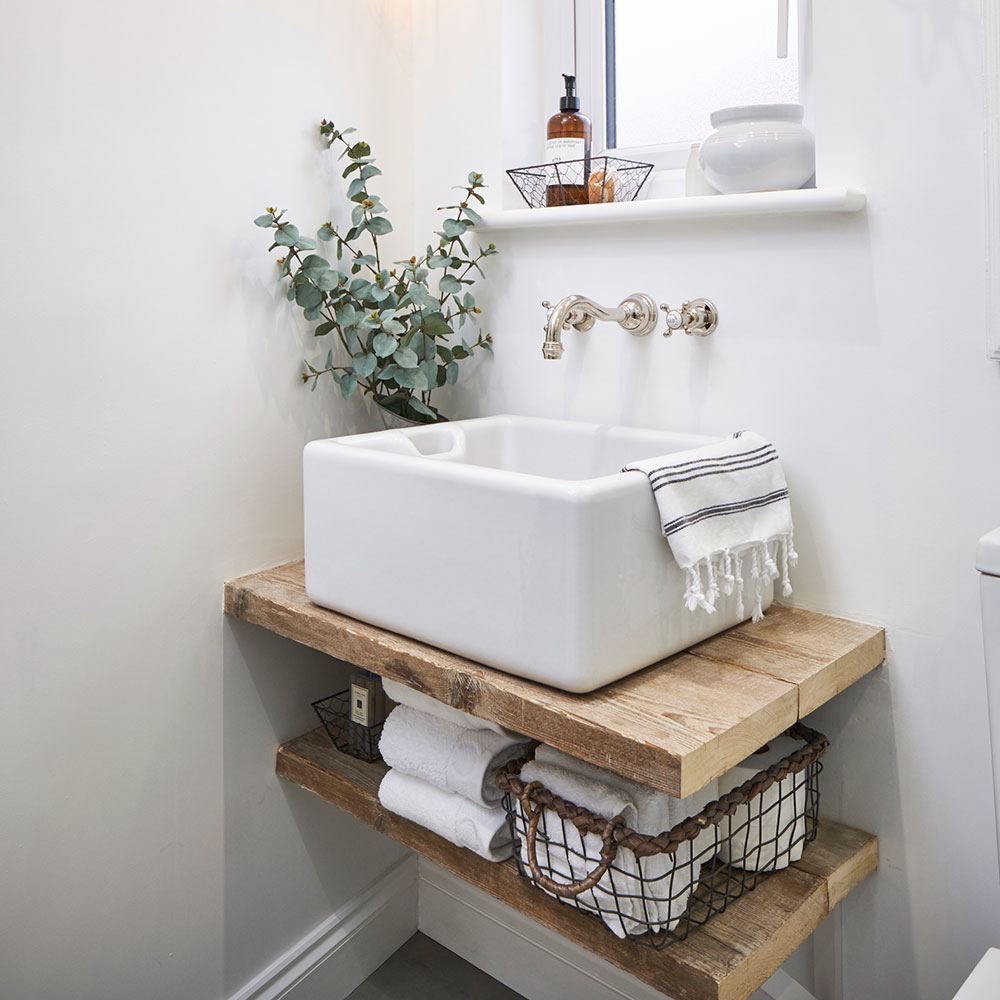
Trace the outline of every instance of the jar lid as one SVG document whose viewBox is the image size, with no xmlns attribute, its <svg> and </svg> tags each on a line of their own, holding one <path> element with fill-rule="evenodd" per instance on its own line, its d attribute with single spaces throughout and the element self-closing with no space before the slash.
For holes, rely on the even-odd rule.
<svg viewBox="0 0 1000 1000">
<path fill-rule="evenodd" d="M 760 104 L 755 105 L 730 107 L 718 110 L 710 114 L 710 121 L 713 128 L 717 128 L 724 124 L 739 122 L 762 121 L 788 121 L 799 123 L 803 122 L 804 108 L 799 104 Z"/>
</svg>

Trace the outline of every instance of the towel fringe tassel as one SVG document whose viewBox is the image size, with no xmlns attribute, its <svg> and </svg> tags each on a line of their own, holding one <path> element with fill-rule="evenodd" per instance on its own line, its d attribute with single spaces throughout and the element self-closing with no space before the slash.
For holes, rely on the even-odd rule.
<svg viewBox="0 0 1000 1000">
<path fill-rule="evenodd" d="M 744 587 L 744 556 L 750 555 L 750 577 L 754 599 L 752 618 L 755 622 L 763 618 L 763 602 L 768 582 L 780 580 L 782 596 L 787 598 L 793 594 L 789 571 L 799 561 L 791 531 L 735 549 L 718 550 L 686 568 L 687 586 L 684 597 L 686 607 L 692 611 L 699 607 L 711 614 L 716 612 L 719 597 L 736 595 L 738 616 L 743 619 L 745 612 L 743 595 Z"/>
</svg>

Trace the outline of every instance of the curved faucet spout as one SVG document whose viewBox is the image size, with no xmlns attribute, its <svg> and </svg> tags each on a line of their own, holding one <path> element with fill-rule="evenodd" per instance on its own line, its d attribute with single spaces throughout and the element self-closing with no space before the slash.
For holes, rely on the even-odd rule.
<svg viewBox="0 0 1000 1000">
<path fill-rule="evenodd" d="M 553 306 L 548 302 L 541 303 L 548 311 L 545 327 L 545 338 L 543 344 L 543 357 L 547 359 L 559 359 L 563 354 L 562 331 L 572 328 L 580 332 L 590 331 L 596 320 L 616 322 L 624 329 L 636 336 L 646 336 L 655 328 L 658 316 L 657 305 L 651 297 L 642 293 L 636 293 L 621 302 L 617 308 L 607 308 L 582 295 L 571 295 L 562 299 Z"/>
<path fill-rule="evenodd" d="M 545 339 L 543 345 L 543 357 L 550 359 L 560 359 L 564 348 L 561 339 L 562 331 L 573 328 L 583 333 L 593 327 L 598 311 L 604 312 L 601 306 L 583 295 L 571 295 L 562 299 L 553 308 L 548 301 L 541 303 L 548 311 L 545 327 Z"/>
</svg>

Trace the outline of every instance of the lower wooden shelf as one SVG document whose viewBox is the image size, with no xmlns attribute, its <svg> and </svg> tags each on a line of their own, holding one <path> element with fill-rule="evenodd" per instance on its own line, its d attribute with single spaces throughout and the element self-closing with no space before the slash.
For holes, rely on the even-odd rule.
<svg viewBox="0 0 1000 1000">
<path fill-rule="evenodd" d="M 767 879 L 685 940 L 658 952 L 639 942 L 618 940 L 594 919 L 543 894 L 519 876 L 514 861 L 493 864 L 382 808 L 376 794 L 386 766 L 362 762 L 334 750 L 321 727 L 280 746 L 277 755 L 277 774 L 314 793 L 489 894 L 676 1000 L 746 1000 L 809 935 L 841 899 L 878 866 L 877 839 L 872 835 L 828 821 L 821 823 L 818 837 L 799 862 Z"/>
</svg>

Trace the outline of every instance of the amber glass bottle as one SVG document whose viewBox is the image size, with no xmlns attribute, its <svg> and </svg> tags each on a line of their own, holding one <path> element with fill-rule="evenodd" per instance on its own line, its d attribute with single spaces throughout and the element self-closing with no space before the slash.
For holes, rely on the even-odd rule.
<svg viewBox="0 0 1000 1000">
<path fill-rule="evenodd" d="M 565 94 L 560 100 L 560 112 L 548 119 L 545 153 L 546 164 L 565 164 L 565 166 L 549 167 L 546 204 L 550 206 L 557 205 L 584 204 L 588 202 L 588 182 L 590 170 L 592 126 L 590 119 L 579 111 L 580 102 L 576 92 L 575 76 L 564 74 Z"/>
</svg>

